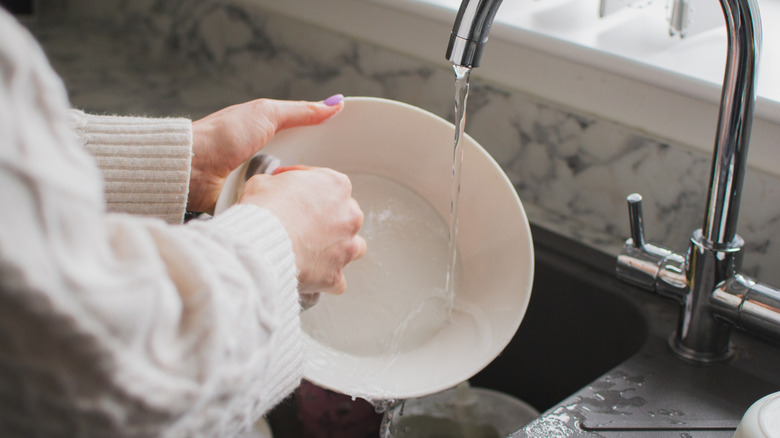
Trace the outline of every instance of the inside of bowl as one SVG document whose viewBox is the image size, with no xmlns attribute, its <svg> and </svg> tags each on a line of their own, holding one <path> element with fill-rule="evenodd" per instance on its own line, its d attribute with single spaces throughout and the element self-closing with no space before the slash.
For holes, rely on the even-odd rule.
<svg viewBox="0 0 780 438">
<path fill-rule="evenodd" d="M 446 290 L 449 257 L 448 226 L 429 202 L 404 185 L 386 178 L 365 174 L 350 174 L 354 196 L 364 212 L 364 221 L 360 232 L 371 249 L 360 259 L 352 262 L 345 269 L 349 297 L 323 295 L 317 306 L 302 314 L 303 329 L 316 341 L 348 354 L 358 356 L 372 356 L 410 351 L 429 341 L 431 337 L 448 323 L 450 310 L 454 305 L 454 295 Z"/>
</svg>

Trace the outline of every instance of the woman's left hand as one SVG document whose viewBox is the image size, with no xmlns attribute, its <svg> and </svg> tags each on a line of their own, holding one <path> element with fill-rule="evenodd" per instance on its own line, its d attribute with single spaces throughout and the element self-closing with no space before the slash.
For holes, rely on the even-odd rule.
<svg viewBox="0 0 780 438">
<path fill-rule="evenodd" d="M 193 122 L 193 153 L 187 209 L 191 211 L 213 213 L 217 198 L 228 175 L 236 168 L 264 147 L 277 131 L 292 127 L 319 124 L 340 112 L 343 107 L 343 96 L 337 95 L 320 102 L 287 101 L 260 99 L 228 107 L 198 120 Z"/>
</svg>

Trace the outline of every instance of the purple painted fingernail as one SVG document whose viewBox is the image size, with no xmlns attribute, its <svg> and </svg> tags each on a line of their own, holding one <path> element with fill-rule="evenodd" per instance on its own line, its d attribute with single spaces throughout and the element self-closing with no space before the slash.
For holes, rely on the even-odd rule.
<svg viewBox="0 0 780 438">
<path fill-rule="evenodd" d="M 338 94 L 331 96 L 324 100 L 323 103 L 328 106 L 335 106 L 342 102 L 344 100 L 344 96 L 341 94 Z"/>
</svg>

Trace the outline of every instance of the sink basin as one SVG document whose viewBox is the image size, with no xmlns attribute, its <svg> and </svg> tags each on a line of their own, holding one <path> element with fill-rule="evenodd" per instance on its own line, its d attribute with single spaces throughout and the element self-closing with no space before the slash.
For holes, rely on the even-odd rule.
<svg viewBox="0 0 780 438">
<path fill-rule="evenodd" d="M 605 373 L 637 352 L 647 339 L 647 324 L 641 310 L 621 291 L 625 288 L 615 280 L 610 282 L 613 287 L 605 288 L 603 283 L 596 282 L 592 270 L 576 264 L 548 245 L 548 240 L 554 240 L 554 235 L 534 227 L 536 266 L 533 290 L 527 312 L 519 329 L 504 352 L 481 372 L 469 380 L 473 386 L 490 388 L 507 393 L 523 400 L 543 412 Z M 568 244 L 562 241 L 558 245 Z"/>
<path fill-rule="evenodd" d="M 728 361 L 709 365 L 692 364 L 679 359 L 671 353 L 667 340 L 675 330 L 679 311 L 677 304 L 662 297 L 619 282 L 613 273 L 616 260 L 534 228 L 537 261 L 540 269 L 528 313 L 511 347 L 499 359 L 506 363 L 494 363 L 496 370 L 487 369 L 478 377 L 535 405 L 544 413 L 538 419 L 513 434 L 511 438 L 538 437 L 644 437 L 731 438 L 742 416 L 752 403 L 766 395 L 780 390 L 780 374 L 776 371 L 780 358 L 780 346 L 737 330 L 731 335 L 735 356 Z M 539 301 L 538 309 L 534 309 L 535 299 Z M 574 304 L 560 302 L 574 299 Z"/>
</svg>

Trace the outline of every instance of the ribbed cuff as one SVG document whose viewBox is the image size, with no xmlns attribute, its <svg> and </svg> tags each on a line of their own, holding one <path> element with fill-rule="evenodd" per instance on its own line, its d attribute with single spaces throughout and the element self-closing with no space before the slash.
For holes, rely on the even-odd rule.
<svg viewBox="0 0 780 438">
<path fill-rule="evenodd" d="M 71 110 L 71 121 L 73 129 L 83 146 L 95 159 L 104 179 L 104 193 L 108 211 L 158 217 L 170 223 L 181 223 L 186 209 L 192 154 L 192 127 L 190 119 L 178 118 L 150 118 L 88 115 L 80 111 Z"/>
<path fill-rule="evenodd" d="M 277 217 L 265 209 L 254 205 L 244 204 L 238 204 L 232 206 L 209 221 L 210 225 L 223 229 L 250 246 L 260 248 L 267 254 L 275 272 L 279 275 L 280 283 L 285 291 L 291 291 L 295 301 L 295 309 L 296 316 L 299 310 L 298 282 L 297 277 L 298 273 L 291 241 L 288 236 L 287 231 Z"/>
<path fill-rule="evenodd" d="M 246 204 L 237 204 L 217 215 L 210 221 L 212 225 L 224 229 L 229 230 L 232 235 L 237 236 L 245 243 L 260 248 L 271 256 L 271 260 L 275 265 L 276 271 L 280 273 L 281 282 L 286 285 L 294 282 L 297 291 L 297 270 L 292 245 L 285 228 L 278 218 L 265 209 L 257 206 Z"/>
<path fill-rule="evenodd" d="M 211 219 L 208 226 L 215 226 L 229 231 L 232 235 L 240 237 L 241 241 L 258 248 L 263 248 L 280 277 L 281 293 L 277 302 L 279 306 L 278 323 L 272 342 L 273 360 L 261 385 L 264 398 L 256 408 L 256 416 L 264 413 L 290 394 L 299 385 L 302 375 L 303 348 L 300 324 L 300 308 L 295 258 L 287 232 L 281 222 L 267 210 L 253 205 L 235 205 Z"/>
</svg>

